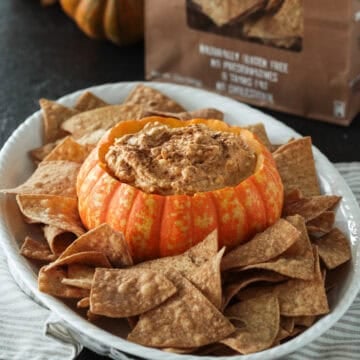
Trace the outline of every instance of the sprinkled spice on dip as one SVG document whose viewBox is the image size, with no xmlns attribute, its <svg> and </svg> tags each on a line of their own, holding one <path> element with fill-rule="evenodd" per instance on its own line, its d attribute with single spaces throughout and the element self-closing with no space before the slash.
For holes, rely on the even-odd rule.
<svg viewBox="0 0 360 360">
<path fill-rule="evenodd" d="M 114 144 L 109 149 L 105 158 L 108 167 L 119 180 L 134 186 L 148 193 L 155 193 L 163 195 L 180 194 L 186 194 L 190 195 L 199 192 L 211 191 L 229 186 L 235 186 L 254 172 L 256 161 L 256 156 L 239 135 L 233 133 L 210 130 L 205 124 L 198 124 L 185 127 L 173 128 L 156 122 L 147 124 L 140 132 L 123 136 L 115 140 Z"/>
</svg>

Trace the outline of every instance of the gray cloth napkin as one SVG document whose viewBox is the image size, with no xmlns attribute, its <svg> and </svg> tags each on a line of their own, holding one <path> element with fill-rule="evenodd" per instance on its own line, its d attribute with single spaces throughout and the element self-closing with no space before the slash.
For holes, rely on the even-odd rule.
<svg viewBox="0 0 360 360">
<path fill-rule="evenodd" d="M 43 360 L 47 359 L 58 360 L 72 359 L 81 351 L 82 347 L 76 339 L 75 334 L 69 330 L 68 325 L 40 304 L 28 290 L 22 286 L 21 280 L 17 279 L 16 272 L 8 272 L 15 267 L 8 265 L 4 256 L 0 251 L 0 282 L 1 286 L 0 305 L 0 360 L 22 359 Z M 322 336 L 302 349 L 286 357 L 287 360 L 323 359 L 330 360 L 346 359 L 353 360 L 360 358 L 360 293 L 350 308 L 340 321 L 336 324 Z M 360 162 L 355 163 L 339 163 L 335 165 L 347 182 L 360 204 Z M 108 349 L 86 341 L 85 345 L 95 351 L 115 359 L 123 360 L 132 358 L 114 349 Z"/>
</svg>

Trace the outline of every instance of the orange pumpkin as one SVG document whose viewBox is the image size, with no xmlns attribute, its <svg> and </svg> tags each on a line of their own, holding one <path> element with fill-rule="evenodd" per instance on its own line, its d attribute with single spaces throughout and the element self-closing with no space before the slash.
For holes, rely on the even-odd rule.
<svg viewBox="0 0 360 360">
<path fill-rule="evenodd" d="M 119 45 L 129 44 L 141 39 L 144 32 L 144 0 L 59 0 L 64 11 L 72 18 L 73 18 L 81 30 L 85 32 L 88 36 L 95 38 L 105 38 Z"/>
<path fill-rule="evenodd" d="M 250 131 L 236 127 L 231 127 L 222 121 L 198 119 L 184 121 L 168 118 L 151 117 L 140 120 L 122 121 L 107 133 L 82 165 L 77 180 L 77 190 L 79 202 L 79 210 L 82 221 L 87 228 L 93 228 L 105 222 L 124 234 L 136 262 L 148 259 L 181 253 L 202 240 L 209 233 L 216 228 L 218 229 L 220 245 L 231 247 L 247 240 L 256 233 L 263 230 L 275 222 L 281 215 L 283 200 L 283 186 L 271 154 Z M 139 132 L 148 122 L 156 121 L 174 128 L 203 123 L 213 130 L 238 133 L 255 152 L 258 157 L 254 173 L 236 186 L 205 192 L 200 192 L 193 195 L 160 195 L 146 193 L 111 176 L 104 161 L 105 155 L 115 139 L 124 135 Z"/>
</svg>

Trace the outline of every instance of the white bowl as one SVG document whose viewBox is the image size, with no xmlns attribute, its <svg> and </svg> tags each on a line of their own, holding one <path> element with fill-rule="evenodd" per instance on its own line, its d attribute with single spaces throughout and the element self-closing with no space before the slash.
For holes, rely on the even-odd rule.
<svg viewBox="0 0 360 360">
<path fill-rule="evenodd" d="M 178 359 L 186 360 L 200 358 L 193 355 L 177 355 L 141 346 L 114 335 L 90 323 L 61 301 L 37 290 L 36 268 L 19 254 L 19 247 L 30 228 L 23 221 L 12 196 L 0 195 L 0 241 L 8 258 L 15 267 L 18 276 L 26 287 L 44 304 L 66 322 L 73 336 L 86 347 L 116 359 L 127 359 L 122 352 L 144 358 L 161 360 Z M 336 224 L 349 238 L 353 257 L 351 262 L 340 276 L 340 283 L 330 299 L 331 312 L 324 316 L 305 332 L 280 346 L 254 354 L 231 357 L 231 359 L 251 360 L 262 359 L 274 359 L 293 352 L 309 343 L 321 335 L 339 320 L 352 303 L 360 287 L 360 226 L 360 210 L 354 197 L 344 180 L 334 167 L 320 151 L 314 148 L 314 155 L 323 193 L 340 195 L 343 199 L 337 211 Z M 224 111 L 226 121 L 231 124 L 244 125 L 263 122 L 273 143 L 285 142 L 292 137 L 299 137 L 300 135 L 268 115 L 231 99 L 193 88 L 165 83 L 147 83 L 151 86 L 163 92 L 176 100 L 188 109 L 204 107 L 214 107 Z M 41 145 L 42 125 L 41 113 L 38 111 L 28 118 L 9 138 L 0 153 L 0 188 L 14 187 L 28 178 L 33 170 L 33 166 L 27 154 L 28 150 Z M 87 89 L 111 104 L 120 103 L 138 82 L 100 85 Z M 84 90 L 60 98 L 59 103 L 73 107 L 77 98 Z M 200 359 L 228 359 L 228 357 L 213 357 L 207 356 Z"/>
</svg>

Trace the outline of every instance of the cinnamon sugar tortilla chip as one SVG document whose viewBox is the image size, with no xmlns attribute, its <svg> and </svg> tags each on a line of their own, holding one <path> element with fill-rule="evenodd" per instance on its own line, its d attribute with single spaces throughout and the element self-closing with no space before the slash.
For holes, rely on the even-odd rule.
<svg viewBox="0 0 360 360">
<path fill-rule="evenodd" d="M 61 255 L 58 260 L 60 260 L 73 254 L 86 251 L 98 251 L 106 255 L 113 266 L 120 267 L 128 266 L 133 264 L 129 248 L 123 234 L 114 230 L 108 224 L 103 224 L 87 232 L 74 241 Z"/>
<path fill-rule="evenodd" d="M 68 268 L 67 275 L 69 279 L 82 279 L 93 280 L 93 277 L 95 272 L 95 268 L 90 266 L 77 264 L 72 264 L 67 267 Z"/>
<path fill-rule="evenodd" d="M 225 313 L 227 317 L 234 318 L 243 322 L 244 326 L 237 329 L 235 333 L 224 339 L 220 342 L 243 354 L 248 354 L 260 351 L 269 348 L 273 343 L 279 331 L 280 321 L 279 303 L 277 297 L 272 295 L 265 295 L 260 297 L 244 301 L 236 304 L 227 309 Z"/>
<path fill-rule="evenodd" d="M 268 228 L 263 232 L 258 234 L 248 242 L 239 246 L 224 256 L 222 263 L 222 270 L 226 270 L 264 262 L 274 258 L 278 256 L 295 243 L 300 236 L 300 232 L 291 224 L 287 221 L 283 219 L 279 219 L 275 224 Z"/>
<path fill-rule="evenodd" d="M 92 281 L 87 279 L 75 279 L 64 278 L 61 282 L 66 285 L 77 287 L 90 290 L 92 286 Z"/>
<path fill-rule="evenodd" d="M 207 298 L 216 308 L 220 309 L 222 304 L 222 283 L 220 266 L 221 264 L 221 260 L 225 251 L 225 247 L 220 250 L 216 256 L 209 260 L 188 276 L 188 278 Z"/>
<path fill-rule="evenodd" d="M 193 0 L 193 2 L 199 6 L 202 12 L 208 16 L 217 26 L 222 26 L 228 23 L 243 20 L 247 17 L 265 6 L 267 0 L 244 0 L 240 1 L 228 0 L 222 0 L 215 2 L 204 0 Z"/>
<path fill-rule="evenodd" d="M 277 8 L 282 4 L 284 0 L 268 0 L 265 10 L 267 11 L 271 11 Z"/>
<path fill-rule="evenodd" d="M 102 315 L 109 317 L 128 317 L 138 315 L 150 310 L 162 303 L 177 292 L 177 290 L 173 283 L 162 274 L 149 270 L 132 268 L 126 269 L 104 269 L 98 268 L 95 272 L 90 295 L 90 311 L 95 314 Z"/>
<path fill-rule="evenodd" d="M 150 116 L 160 116 L 180 119 L 181 120 L 189 120 L 197 118 L 208 119 L 212 119 L 223 120 L 224 114 L 220 111 L 216 109 L 210 108 L 203 108 L 205 109 L 201 109 L 185 112 L 178 112 L 180 113 L 169 112 L 154 110 L 146 110 L 144 114 L 145 117 Z"/>
<path fill-rule="evenodd" d="M 54 141 L 65 136 L 67 133 L 61 127 L 62 123 L 66 120 L 78 113 L 78 111 L 66 107 L 58 103 L 45 99 L 40 99 L 40 105 L 43 112 L 44 132 L 44 139 L 45 143 L 53 142 Z"/>
<path fill-rule="evenodd" d="M 333 211 L 325 211 L 325 212 L 321 214 L 312 220 L 307 222 L 307 229 L 310 234 L 316 234 L 321 233 L 325 234 L 329 232 L 330 232 L 334 225 L 335 221 L 335 212 Z"/>
<path fill-rule="evenodd" d="M 61 141 L 44 159 L 44 161 L 53 161 L 60 160 L 74 162 L 82 164 L 90 152 L 91 149 L 76 142 L 70 137 L 67 137 Z"/>
<path fill-rule="evenodd" d="M 129 104 L 141 106 L 147 109 L 178 113 L 179 112 L 184 112 L 185 110 L 181 105 L 177 103 L 172 99 L 155 89 L 142 84 L 139 84 L 133 89 L 125 100 L 123 104 Z"/>
<path fill-rule="evenodd" d="M 280 321 L 280 326 L 284 329 L 289 333 L 291 333 L 293 331 L 295 324 L 295 322 L 294 317 L 289 317 L 281 316 Z"/>
<path fill-rule="evenodd" d="M 292 203 L 299 201 L 299 200 L 305 198 L 299 189 L 294 189 L 285 194 L 284 195 L 284 207 Z"/>
<path fill-rule="evenodd" d="M 106 106 L 110 105 L 92 93 L 88 91 L 86 91 L 78 98 L 74 108 L 80 112 L 83 112 L 87 111 Z"/>
<path fill-rule="evenodd" d="M 275 151 L 273 155 L 275 161 L 283 183 L 284 185 L 284 192 L 287 193 L 298 188 L 305 197 L 320 195 L 320 191 L 311 144 L 312 146 L 311 137 L 306 137 L 292 141 L 282 146 Z"/>
<path fill-rule="evenodd" d="M 236 282 L 231 284 L 224 287 L 223 292 L 223 300 L 222 309 L 225 309 L 235 295 L 240 291 L 246 287 L 257 282 L 279 282 L 283 281 L 287 279 L 287 277 L 277 273 L 269 271 L 263 270 L 256 270 L 254 271 L 244 272 L 242 277 L 239 272 L 239 280 Z"/>
<path fill-rule="evenodd" d="M 81 299 L 77 302 L 77 305 L 76 303 L 77 308 L 89 308 L 90 304 L 90 299 L 89 297 L 85 297 Z"/>
<path fill-rule="evenodd" d="M 94 148 L 96 145 L 106 132 L 106 130 L 104 129 L 100 129 L 87 133 L 76 139 L 76 142 L 89 148 L 91 148 L 91 144 Z"/>
<path fill-rule="evenodd" d="M 162 271 L 166 268 L 172 268 L 176 270 L 186 277 L 189 277 L 197 268 L 205 263 L 216 255 L 218 251 L 218 234 L 217 230 L 213 230 L 205 239 L 182 254 L 174 256 L 165 257 L 140 263 L 135 266 L 138 268 L 144 268 L 158 271 Z"/>
<path fill-rule="evenodd" d="M 191 348 L 205 345 L 219 341 L 234 332 L 234 328 L 228 320 L 202 295 L 200 291 L 178 272 L 174 271 L 168 271 L 164 274 L 177 287 L 177 293 L 171 297 L 159 306 L 141 315 L 139 320 L 135 327 L 128 336 L 129 340 L 145 346 L 150 346 L 164 348 L 172 347 L 177 348 Z"/>
<path fill-rule="evenodd" d="M 51 250 L 55 255 L 59 255 L 73 242 L 76 237 L 75 234 L 51 225 L 45 225 L 43 228 L 44 236 Z"/>
<path fill-rule="evenodd" d="M 131 104 L 125 104 L 123 105 L 116 105 L 108 106 L 84 112 L 74 116 L 62 123 L 62 129 L 72 134 L 76 138 L 80 138 L 86 134 L 88 134 L 100 129 L 105 130 L 109 129 L 121 121 L 140 119 L 143 117 L 143 108 L 141 105 Z"/>
<path fill-rule="evenodd" d="M 40 147 L 29 151 L 29 153 L 32 159 L 36 164 L 40 162 L 62 141 L 62 138 L 52 142 L 48 143 Z"/>
<path fill-rule="evenodd" d="M 349 242 L 345 236 L 338 228 L 335 228 L 329 232 L 329 233 L 314 241 L 314 243 L 318 246 L 319 254 L 320 258 L 328 269 L 333 269 L 351 259 L 351 250 Z"/>
<path fill-rule="evenodd" d="M 259 269 L 270 270 L 292 278 L 307 279 L 312 279 L 313 277 L 314 259 L 312 247 L 308 236 L 304 220 L 301 216 L 295 215 L 286 219 L 299 231 L 300 235 L 294 243 L 288 248 L 281 255 L 275 259 L 270 261 L 255 264 L 244 267 L 242 270 L 255 269 Z"/>
<path fill-rule="evenodd" d="M 314 315 L 312 316 L 299 316 L 293 317 L 294 321 L 294 324 L 297 326 L 303 326 L 308 328 L 309 327 L 313 325 L 317 318 L 318 317 Z"/>
<path fill-rule="evenodd" d="M 266 43 L 284 46 L 287 47 L 291 47 L 292 43 L 290 40 L 295 40 L 303 37 L 304 29 L 303 6 L 303 0 L 284 0 L 284 1 L 279 9 L 276 13 L 269 13 L 257 19 L 252 19 L 246 22 L 245 22 L 243 30 L 244 35 L 250 38 L 256 38 Z"/>
<path fill-rule="evenodd" d="M 282 284 L 276 286 L 275 292 L 279 299 L 280 305 L 280 311 L 282 315 L 289 316 L 311 316 L 329 313 L 329 308 L 326 293 L 320 268 L 318 252 L 315 246 L 314 248 L 314 254 L 315 262 L 313 279 L 309 280 L 292 279 Z"/>
<path fill-rule="evenodd" d="M 41 162 L 35 171 L 27 181 L 21 185 L 12 189 L 1 190 L 1 192 L 16 194 L 32 194 L 55 195 L 67 197 L 76 198 L 76 179 L 80 168 L 80 164 L 70 161 L 66 161 L 58 160 L 60 161 Z"/>
<path fill-rule="evenodd" d="M 244 128 L 252 132 L 261 142 L 262 143 L 267 147 L 270 152 L 272 148 L 272 145 L 268 137 L 265 127 L 263 123 L 258 123 L 256 124 L 243 127 Z"/>
<path fill-rule="evenodd" d="M 20 254 L 26 257 L 31 259 L 49 262 L 53 261 L 56 257 L 51 251 L 47 244 L 37 241 L 27 236 L 24 241 L 22 245 L 20 250 Z"/>
<path fill-rule="evenodd" d="M 79 215 L 77 205 L 77 199 L 73 198 L 53 195 L 34 195 L 24 194 L 22 195 L 17 195 L 16 199 L 21 212 L 26 217 L 30 219 L 34 222 L 41 223 L 54 226 L 81 236 L 84 232 Z"/>
<path fill-rule="evenodd" d="M 39 290 L 45 293 L 60 297 L 69 298 L 83 298 L 89 296 L 89 290 L 70 286 L 62 284 L 62 280 L 66 277 L 66 270 L 59 268 L 55 268 L 48 270 L 46 265 L 40 269 L 38 276 L 38 286 Z"/>
<path fill-rule="evenodd" d="M 338 204 L 341 199 L 341 197 L 333 195 L 320 195 L 301 199 L 295 202 L 290 203 L 285 205 L 283 209 L 283 215 L 286 216 L 298 214 L 302 216 L 305 220 L 307 222 L 316 218 L 324 212 L 334 208 Z"/>
<path fill-rule="evenodd" d="M 82 265 L 87 265 L 97 267 L 111 268 L 111 264 L 107 258 L 102 252 L 94 251 L 84 251 L 80 252 L 65 257 L 59 258 L 50 264 L 48 266 L 46 271 L 60 266 L 67 265 L 77 264 Z"/>
</svg>

